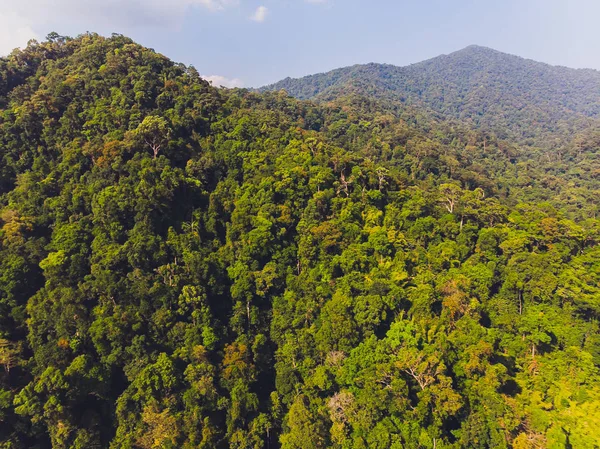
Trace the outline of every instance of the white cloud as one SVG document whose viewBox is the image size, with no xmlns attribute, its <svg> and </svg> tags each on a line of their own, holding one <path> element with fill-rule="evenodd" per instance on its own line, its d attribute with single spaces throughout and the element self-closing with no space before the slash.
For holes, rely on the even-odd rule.
<svg viewBox="0 0 600 449">
<path fill-rule="evenodd" d="M 9 52 L 15 47 L 25 45 L 30 38 L 38 38 L 54 28 L 61 33 L 61 24 L 76 24 L 81 31 L 135 27 L 176 27 L 180 25 L 191 8 L 198 8 L 213 12 L 217 12 L 238 6 L 241 0 L 77 0 L 0 0 L 0 54 Z"/>
<path fill-rule="evenodd" d="M 27 20 L 13 12 L 7 12 L 1 9 L 0 16 L 0 56 L 9 54 L 14 49 L 18 47 L 24 47 L 30 39 L 39 39 L 39 37 L 33 30 Z"/>
<path fill-rule="evenodd" d="M 50 21 L 62 18 L 66 19 L 75 17 L 92 19 L 98 21 L 103 21 L 107 19 L 116 19 L 121 22 L 131 23 L 136 21 L 142 23 L 149 18 L 156 20 L 170 20 L 175 17 L 181 19 L 189 8 L 200 7 L 214 11 L 222 10 L 239 5 L 240 0 L 100 0 L 23 0 L 19 1 L 11 0 L 0 0 L 0 11 L 14 11 L 25 17 L 35 21 Z"/>
<path fill-rule="evenodd" d="M 222 86 L 231 88 L 236 87 L 243 87 L 244 83 L 240 79 L 236 78 L 230 79 L 223 76 L 217 75 L 213 75 L 207 76 L 201 75 L 201 77 L 210 82 L 213 86 L 218 87 Z"/>
<path fill-rule="evenodd" d="M 211 10 L 222 10 L 232 6 L 237 6 L 240 2 L 237 0 L 187 0 L 187 3 L 192 4 L 199 4 Z"/>
<path fill-rule="evenodd" d="M 256 22 L 264 22 L 268 14 L 268 8 L 264 6 L 259 6 L 254 13 L 250 18 L 252 20 Z"/>
</svg>

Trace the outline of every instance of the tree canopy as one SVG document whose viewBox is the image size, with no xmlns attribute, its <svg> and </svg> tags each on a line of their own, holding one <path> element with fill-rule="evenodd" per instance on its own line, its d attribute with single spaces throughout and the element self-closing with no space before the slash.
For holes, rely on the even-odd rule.
<svg viewBox="0 0 600 449">
<path fill-rule="evenodd" d="M 215 89 L 196 72 L 118 34 L 107 38 L 89 33 L 73 38 L 52 36 L 0 60 L 0 448 L 436 448 L 595 448 L 600 446 L 600 262 L 597 188 L 599 136 L 589 129 L 555 150 L 524 146 L 466 124 L 443 120 L 415 106 L 388 107 L 387 103 L 360 95 L 346 95 L 324 105 L 298 100 L 282 92 Z"/>
</svg>

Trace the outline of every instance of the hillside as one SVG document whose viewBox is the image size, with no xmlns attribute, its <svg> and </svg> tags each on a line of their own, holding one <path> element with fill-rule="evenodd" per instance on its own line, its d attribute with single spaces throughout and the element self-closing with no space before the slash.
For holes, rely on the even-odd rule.
<svg viewBox="0 0 600 449">
<path fill-rule="evenodd" d="M 328 101 L 352 92 L 377 98 L 390 102 L 398 102 L 425 107 L 432 112 L 457 119 L 496 133 L 499 137 L 542 146 L 552 145 L 556 138 L 570 138 L 576 131 L 588 128 L 590 119 L 597 119 L 600 113 L 600 72 L 592 70 L 578 70 L 553 66 L 502 53 L 485 47 L 471 46 L 462 50 L 405 67 L 379 64 L 358 65 L 298 79 L 289 78 L 261 89 L 262 91 L 283 89 L 296 98 Z"/>
<path fill-rule="evenodd" d="M 109 38 L 87 33 L 73 39 L 56 35 L 0 59 L 0 448 L 15 449 L 163 449 L 287 449 L 362 448 L 451 449 L 596 448 L 600 446 L 600 232 L 597 185 L 600 170 L 600 134 L 586 131 L 553 155 L 426 114 L 422 108 L 401 107 L 391 114 L 386 103 L 354 94 L 320 105 L 278 93 L 215 89 L 195 71 L 117 34 Z"/>
</svg>

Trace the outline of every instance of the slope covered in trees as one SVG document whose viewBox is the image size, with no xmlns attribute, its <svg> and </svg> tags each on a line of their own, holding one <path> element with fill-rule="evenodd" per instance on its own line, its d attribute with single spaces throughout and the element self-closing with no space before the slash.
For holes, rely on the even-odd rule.
<svg viewBox="0 0 600 449">
<path fill-rule="evenodd" d="M 299 101 L 283 94 L 213 89 L 193 68 L 182 66 L 119 35 L 107 38 L 87 33 L 73 40 L 56 36 L 0 59 L 0 447 L 13 448 L 489 448 L 598 448 L 600 417 L 600 251 L 594 176 L 600 139 L 594 133 L 584 134 L 558 154 L 532 153 L 489 134 L 437 119 L 410 107 L 391 113 L 385 104 L 354 95 L 325 106 Z"/>
<path fill-rule="evenodd" d="M 298 79 L 288 78 L 260 90 L 266 91 L 284 89 L 297 98 L 306 99 L 331 100 L 352 92 L 379 98 L 392 104 L 398 102 L 423 106 L 436 113 L 465 121 L 483 129 L 491 131 L 502 137 L 515 139 L 522 143 L 535 143 L 539 145 L 553 145 L 556 139 L 573 137 L 573 133 L 590 127 L 590 119 L 598 119 L 600 112 L 600 72 L 593 70 L 578 70 L 553 66 L 502 53 L 485 47 L 471 46 L 459 51 L 405 67 L 380 64 L 358 65 Z"/>
</svg>

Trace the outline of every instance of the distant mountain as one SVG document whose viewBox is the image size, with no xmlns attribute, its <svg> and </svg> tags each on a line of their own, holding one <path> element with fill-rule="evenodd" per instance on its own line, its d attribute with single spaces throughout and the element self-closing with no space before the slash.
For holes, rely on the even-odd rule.
<svg viewBox="0 0 600 449">
<path fill-rule="evenodd" d="M 523 143 L 550 144 L 557 137 L 569 137 L 574 132 L 589 126 L 590 120 L 600 116 L 600 72 L 589 69 L 574 69 L 553 66 L 477 46 L 470 46 L 462 50 L 405 67 L 381 64 L 356 65 L 298 79 L 287 78 L 277 83 L 263 87 L 261 91 L 285 89 L 289 94 L 298 98 L 326 101 L 353 93 L 370 96 L 393 103 L 401 102 L 407 104 L 423 106 L 435 113 L 469 122 L 478 127 L 495 131 L 500 137 L 516 139 Z"/>
</svg>

